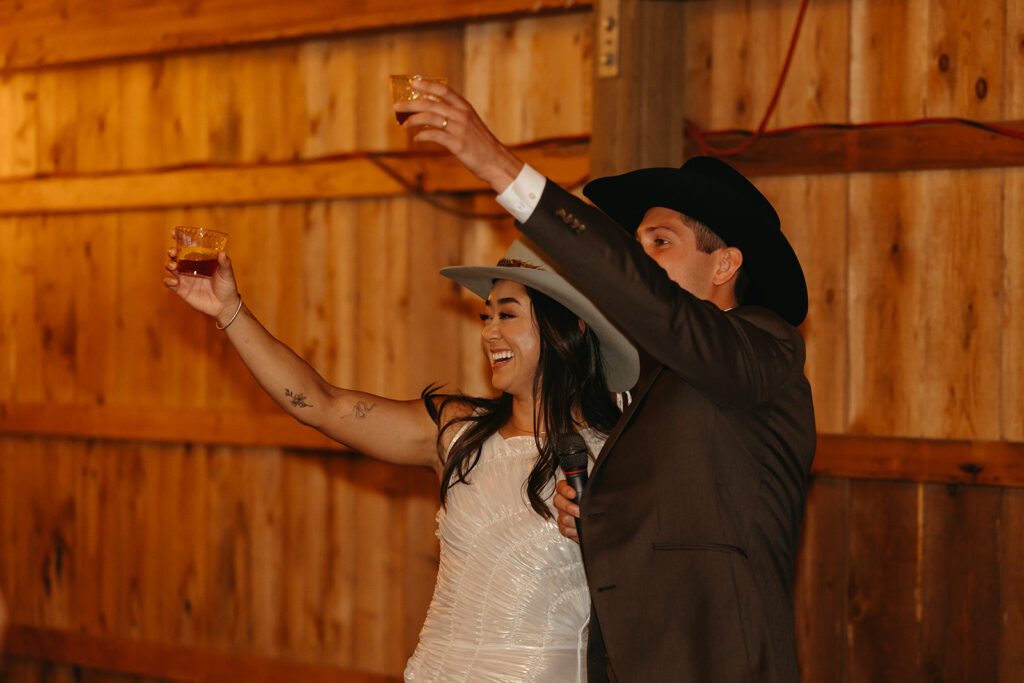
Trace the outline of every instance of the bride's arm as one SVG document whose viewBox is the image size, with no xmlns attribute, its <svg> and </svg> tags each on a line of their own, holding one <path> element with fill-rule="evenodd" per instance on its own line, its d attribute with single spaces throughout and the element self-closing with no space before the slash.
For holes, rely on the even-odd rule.
<svg viewBox="0 0 1024 683">
<path fill-rule="evenodd" d="M 177 275 L 174 271 L 174 253 L 172 249 L 164 283 L 196 309 L 214 317 L 248 369 L 265 392 L 287 412 L 301 422 L 317 429 L 329 437 L 371 457 L 394 463 L 436 466 L 437 458 L 435 446 L 438 431 L 421 400 L 397 400 L 335 386 L 329 383 L 306 362 L 264 328 L 241 299 L 236 286 L 230 259 L 222 252 L 218 269 L 213 278 L 205 279 Z"/>
</svg>

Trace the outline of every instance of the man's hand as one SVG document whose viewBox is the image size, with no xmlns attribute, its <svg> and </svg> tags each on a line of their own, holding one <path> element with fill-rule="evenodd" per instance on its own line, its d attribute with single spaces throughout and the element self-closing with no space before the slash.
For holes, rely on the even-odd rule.
<svg viewBox="0 0 1024 683">
<path fill-rule="evenodd" d="M 507 188 L 518 175 L 524 163 L 498 141 L 466 100 L 445 84 L 414 79 L 413 88 L 428 96 L 393 104 L 395 112 L 413 112 L 402 126 L 409 128 L 426 126 L 415 135 L 415 141 L 428 141 L 438 143 L 446 148 L 477 177 L 486 182 L 499 194 Z"/>
<path fill-rule="evenodd" d="M 576 492 L 566 481 L 562 480 L 557 483 L 553 501 L 556 508 L 559 512 L 557 520 L 560 533 L 564 536 L 579 543 L 579 539 L 575 521 L 580 515 L 579 505 L 571 501 L 576 498 Z"/>
</svg>

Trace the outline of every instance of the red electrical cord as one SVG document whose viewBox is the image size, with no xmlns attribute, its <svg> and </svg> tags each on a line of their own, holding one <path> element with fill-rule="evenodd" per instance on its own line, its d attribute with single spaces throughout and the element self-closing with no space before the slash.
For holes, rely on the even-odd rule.
<svg viewBox="0 0 1024 683">
<path fill-rule="evenodd" d="M 1014 130 L 998 124 L 981 122 L 957 117 L 928 117 L 909 120 L 867 122 L 858 124 L 852 123 L 836 123 L 806 124 L 764 131 L 759 137 L 770 137 L 811 130 L 836 129 L 846 130 L 863 129 L 873 129 L 918 126 L 940 124 L 956 124 L 969 126 L 1014 139 L 1024 139 L 1024 131 Z M 734 131 L 722 131 L 704 132 L 703 136 L 714 135 L 749 133 L 749 131 L 732 130 Z"/>
<path fill-rule="evenodd" d="M 696 141 L 702 155 L 729 156 L 740 154 L 748 149 L 761 137 L 782 135 L 800 131 L 830 129 L 863 129 L 912 126 L 947 123 L 953 123 L 970 126 L 1015 139 L 1024 139 L 1024 132 L 1011 129 L 999 125 L 952 117 L 933 117 L 902 121 L 885 121 L 856 124 L 849 123 L 833 124 L 807 124 L 778 129 L 766 130 L 767 123 L 776 107 L 791 64 L 801 31 L 809 0 L 802 0 L 781 72 L 766 110 L 755 132 L 736 130 L 703 131 L 693 120 L 685 120 L 685 133 Z M 414 195 L 439 209 L 466 218 L 497 219 L 508 218 L 506 213 L 474 213 L 444 204 L 402 178 L 383 163 L 381 155 L 370 155 L 370 159 Z M 740 144 L 730 149 L 717 148 L 708 142 L 708 136 L 745 133 L 750 136 Z M 589 139 L 588 135 L 575 137 L 547 140 L 516 146 L 522 148 L 534 146 L 562 146 Z M 581 185 L 588 179 L 584 177 L 573 186 Z"/>
<path fill-rule="evenodd" d="M 689 119 L 685 120 L 685 131 L 697 144 L 701 154 L 708 154 L 718 156 L 729 156 L 739 154 L 750 148 L 759 138 L 809 130 L 817 130 L 833 128 L 848 129 L 863 129 L 914 126 L 933 124 L 952 123 L 970 126 L 1015 139 L 1024 139 L 1024 131 L 1018 131 L 994 124 L 953 117 L 932 117 L 901 121 L 885 121 L 856 124 L 808 124 L 766 131 L 766 123 L 776 107 L 780 93 L 788 73 L 801 30 L 808 0 L 803 0 L 801 4 L 782 70 L 771 99 L 758 127 L 754 132 L 733 130 L 725 131 L 704 131 L 696 123 Z M 707 141 L 709 136 L 746 133 L 750 136 L 736 147 L 725 149 L 715 147 Z"/>
<path fill-rule="evenodd" d="M 775 108 L 790 67 L 794 51 L 797 44 L 806 10 L 809 0 L 802 0 L 783 66 L 772 96 L 758 127 L 752 136 L 736 147 L 729 149 L 715 148 L 707 142 L 705 133 L 692 121 L 687 119 L 685 123 L 687 133 L 697 142 L 702 154 L 710 154 L 718 156 L 728 156 L 738 154 L 749 148 L 764 133 L 767 122 Z"/>
<path fill-rule="evenodd" d="M 471 219 L 494 220 L 511 219 L 511 215 L 505 211 L 495 212 L 476 212 L 468 211 L 440 200 L 436 195 L 430 194 L 407 180 L 388 165 L 384 159 L 393 154 L 364 152 L 356 155 L 363 156 L 372 162 L 413 196 L 438 209 L 461 218 Z M 590 135 L 572 135 L 531 141 L 508 146 L 513 150 L 521 150 L 541 148 L 559 148 L 590 141 Z M 589 177 L 585 176 L 566 188 L 571 189 L 583 184 Z M 445 153 L 441 152 L 427 152 L 425 156 Z"/>
</svg>

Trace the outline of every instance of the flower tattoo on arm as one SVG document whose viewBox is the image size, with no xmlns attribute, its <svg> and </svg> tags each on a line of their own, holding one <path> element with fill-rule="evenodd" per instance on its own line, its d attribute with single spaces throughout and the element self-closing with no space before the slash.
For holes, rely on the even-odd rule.
<svg viewBox="0 0 1024 683">
<path fill-rule="evenodd" d="M 297 394 L 286 388 L 285 391 L 285 396 L 291 399 L 291 402 L 294 407 L 298 407 L 305 408 L 314 406 L 306 401 L 306 395 L 301 393 Z"/>
</svg>

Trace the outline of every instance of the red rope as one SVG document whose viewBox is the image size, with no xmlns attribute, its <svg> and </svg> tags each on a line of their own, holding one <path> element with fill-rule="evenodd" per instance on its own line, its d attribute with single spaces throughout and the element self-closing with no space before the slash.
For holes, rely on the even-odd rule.
<svg viewBox="0 0 1024 683">
<path fill-rule="evenodd" d="M 416 154 L 359 152 L 352 156 L 365 157 L 401 186 L 412 196 L 442 211 L 461 218 L 497 221 L 512 218 L 506 211 L 493 212 L 479 212 L 469 211 L 440 200 L 437 196 L 427 193 L 421 188 L 410 182 L 384 162 L 386 158 L 396 156 L 416 156 Z M 514 150 L 524 150 L 542 148 L 562 148 L 589 141 L 589 134 L 556 137 L 531 141 L 508 146 Z M 443 149 L 421 153 L 417 156 L 437 156 L 448 154 Z M 568 187 L 570 189 L 582 185 L 589 177 L 585 176 Z"/>
<path fill-rule="evenodd" d="M 718 156 L 729 156 L 741 153 L 750 147 L 765 131 L 767 122 L 776 106 L 791 65 L 793 55 L 797 44 L 808 3 L 808 0 L 802 0 L 783 66 L 772 96 L 758 127 L 752 136 L 736 147 L 729 149 L 715 148 L 707 142 L 705 133 L 692 121 L 687 119 L 685 123 L 687 133 L 696 140 L 702 154 L 712 154 Z"/>
<path fill-rule="evenodd" d="M 949 124 L 965 125 L 1006 137 L 1024 140 L 1024 131 L 1012 129 L 998 124 L 953 117 L 930 117 L 918 119 L 893 121 L 882 121 L 859 123 L 834 123 L 806 124 L 760 132 L 760 138 L 780 136 L 804 131 L 836 129 L 843 130 L 878 129 L 887 128 L 922 126 L 926 125 Z M 705 139 L 709 137 L 746 134 L 753 137 L 755 133 L 745 130 L 731 130 L 703 131 L 699 134 Z"/>
<path fill-rule="evenodd" d="M 808 0 L 802 0 L 798 15 L 782 69 L 771 99 L 756 131 L 735 130 L 703 131 L 693 120 L 685 119 L 685 133 L 696 141 L 701 154 L 728 156 L 739 154 L 747 150 L 761 137 L 781 135 L 795 132 L 833 128 L 850 129 L 864 129 L 951 123 L 970 126 L 1015 139 L 1024 139 L 1024 132 L 994 124 L 953 117 L 933 117 L 902 121 L 885 121 L 856 124 L 808 124 L 766 131 L 766 124 L 775 108 L 790 67 L 792 59 L 800 34 Z M 727 149 L 714 147 L 707 139 L 713 136 L 720 136 L 730 134 L 749 134 L 748 138 L 735 147 Z"/>
</svg>

